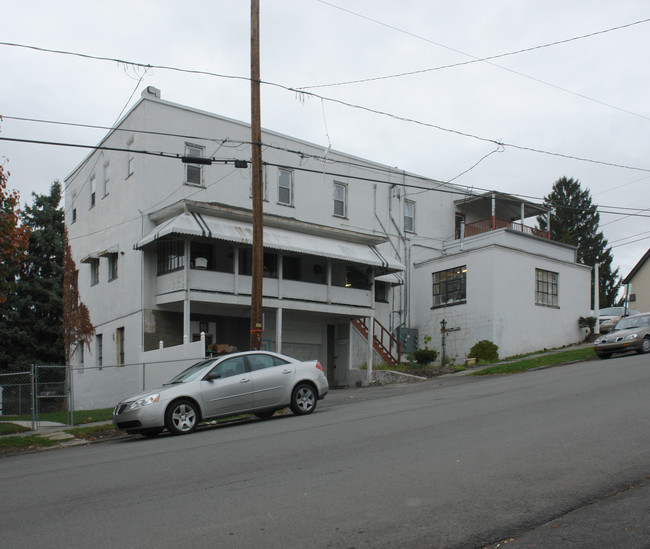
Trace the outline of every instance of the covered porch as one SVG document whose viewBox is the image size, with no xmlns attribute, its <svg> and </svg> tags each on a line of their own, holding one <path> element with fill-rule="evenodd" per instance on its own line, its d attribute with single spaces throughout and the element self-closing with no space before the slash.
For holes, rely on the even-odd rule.
<svg viewBox="0 0 650 549">
<path fill-rule="evenodd" d="M 541 205 L 510 195 L 494 191 L 478 195 L 472 195 L 455 201 L 456 211 L 456 219 L 455 238 L 459 239 L 505 228 L 541 238 L 550 239 L 550 210 Z M 537 225 L 536 219 L 531 219 L 539 216 L 546 216 L 547 224 L 547 230 L 541 230 Z"/>
</svg>

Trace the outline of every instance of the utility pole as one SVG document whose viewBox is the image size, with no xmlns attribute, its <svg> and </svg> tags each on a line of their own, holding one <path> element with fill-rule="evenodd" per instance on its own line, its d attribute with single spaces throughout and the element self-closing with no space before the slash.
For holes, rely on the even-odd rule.
<svg viewBox="0 0 650 549">
<path fill-rule="evenodd" d="M 250 334 L 250 350 L 259 350 L 261 346 L 262 324 L 263 263 L 263 222 L 262 177 L 261 126 L 260 87 L 259 0 L 251 0 L 251 119 L 252 163 L 252 216 L 253 236 L 252 259 L 252 284 Z"/>
</svg>

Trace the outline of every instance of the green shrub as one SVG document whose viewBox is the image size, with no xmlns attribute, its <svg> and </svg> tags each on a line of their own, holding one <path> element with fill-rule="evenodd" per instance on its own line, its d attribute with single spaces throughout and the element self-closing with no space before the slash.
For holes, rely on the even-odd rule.
<svg viewBox="0 0 650 549">
<path fill-rule="evenodd" d="M 437 351 L 434 349 L 430 349 L 427 348 L 423 349 L 419 349 L 409 354 L 409 358 L 417 363 L 418 365 L 423 366 L 427 365 L 436 360 L 437 356 Z"/>
<path fill-rule="evenodd" d="M 498 346 L 489 340 L 482 340 L 473 345 L 467 357 L 478 359 L 476 361 L 494 361 L 498 360 Z"/>
</svg>

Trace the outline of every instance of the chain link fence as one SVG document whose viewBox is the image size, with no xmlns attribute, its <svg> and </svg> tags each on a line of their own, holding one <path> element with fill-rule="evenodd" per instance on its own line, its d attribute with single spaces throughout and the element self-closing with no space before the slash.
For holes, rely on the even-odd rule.
<svg viewBox="0 0 650 549">
<path fill-rule="evenodd" d="M 53 423 L 65 425 L 72 425 L 101 420 L 110 419 L 113 407 L 127 397 L 160 386 L 192 364 L 205 358 L 199 356 L 120 365 L 108 365 L 93 367 L 68 367 L 60 365 L 34 365 L 30 371 L 16 372 L 0 372 L 0 421 L 17 423 L 34 428 Z"/>
</svg>

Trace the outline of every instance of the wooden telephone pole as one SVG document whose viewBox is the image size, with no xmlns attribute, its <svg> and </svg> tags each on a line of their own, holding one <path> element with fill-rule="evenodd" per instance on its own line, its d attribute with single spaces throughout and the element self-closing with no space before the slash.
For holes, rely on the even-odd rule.
<svg viewBox="0 0 650 549">
<path fill-rule="evenodd" d="M 259 7 L 259 0 L 251 0 L 251 130 L 252 152 L 252 216 L 253 236 L 252 259 L 252 284 L 250 334 L 250 350 L 259 350 L 261 346 L 262 324 L 263 263 L 263 211 L 261 113 L 260 104 Z"/>
</svg>

